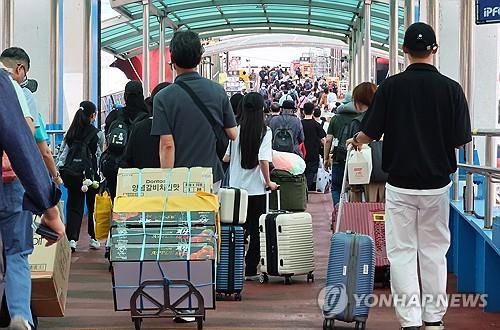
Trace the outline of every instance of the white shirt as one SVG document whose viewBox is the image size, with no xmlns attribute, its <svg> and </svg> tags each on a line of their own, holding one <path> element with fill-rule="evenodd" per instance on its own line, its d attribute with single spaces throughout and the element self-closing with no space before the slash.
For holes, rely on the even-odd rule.
<svg viewBox="0 0 500 330">
<path fill-rule="evenodd" d="M 252 169 L 243 169 L 241 166 L 240 139 L 240 127 L 237 126 L 238 135 L 235 141 L 231 142 L 225 154 L 230 157 L 230 176 L 229 185 L 232 187 L 246 190 L 249 196 L 261 195 L 265 195 L 266 184 L 259 165 Z M 270 128 L 267 128 L 267 131 L 263 139 L 259 149 L 258 160 L 261 161 L 267 161 L 272 162 L 272 132 Z"/>
<path fill-rule="evenodd" d="M 285 94 L 281 97 L 279 101 L 279 105 L 282 106 L 284 101 L 287 100 L 294 101 L 293 97 L 289 94 L 287 94 L 289 93 Z"/>
</svg>

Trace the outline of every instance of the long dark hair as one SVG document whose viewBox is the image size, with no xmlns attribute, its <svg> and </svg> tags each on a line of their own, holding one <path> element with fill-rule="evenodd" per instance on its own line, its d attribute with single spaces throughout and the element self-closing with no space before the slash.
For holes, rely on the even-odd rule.
<svg viewBox="0 0 500 330">
<path fill-rule="evenodd" d="M 84 138 L 82 135 L 87 127 L 91 125 L 91 118 L 96 112 L 96 108 L 95 104 L 89 101 L 84 101 L 80 103 L 80 107 L 76 113 L 70 126 L 66 134 L 65 139 L 66 143 L 70 145 L 76 140 Z"/>
<path fill-rule="evenodd" d="M 253 169 L 259 164 L 258 155 L 262 139 L 267 130 L 264 120 L 264 115 L 263 111 L 264 105 L 264 100 L 261 94 L 254 92 L 252 92 L 244 96 L 240 106 L 240 139 L 241 161 L 241 167 L 244 169 Z"/>
</svg>

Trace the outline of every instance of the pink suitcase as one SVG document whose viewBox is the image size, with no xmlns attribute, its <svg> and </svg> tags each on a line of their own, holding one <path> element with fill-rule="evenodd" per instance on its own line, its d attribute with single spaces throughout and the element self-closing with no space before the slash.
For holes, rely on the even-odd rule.
<svg viewBox="0 0 500 330">
<path fill-rule="evenodd" d="M 344 232 L 348 230 L 358 233 L 365 234 L 371 236 L 375 243 L 375 254 L 376 258 L 375 262 L 376 268 L 389 266 L 389 261 L 387 257 L 385 238 L 385 203 L 348 202 L 343 204 L 342 215 L 342 220 L 340 226 L 340 231 Z M 334 211 L 332 217 L 332 228 L 335 228 L 335 224 L 337 217 L 338 205 Z"/>
</svg>

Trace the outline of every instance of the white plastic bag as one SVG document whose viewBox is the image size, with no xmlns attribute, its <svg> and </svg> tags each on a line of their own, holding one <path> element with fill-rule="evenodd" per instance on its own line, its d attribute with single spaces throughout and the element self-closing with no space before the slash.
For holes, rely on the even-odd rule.
<svg viewBox="0 0 500 330">
<path fill-rule="evenodd" d="M 273 160 L 272 162 L 275 169 L 286 171 L 293 175 L 300 175 L 304 173 L 306 166 L 305 161 L 299 156 L 293 153 L 273 151 Z"/>
<path fill-rule="evenodd" d="M 351 150 L 348 157 L 348 176 L 350 185 L 365 184 L 369 184 L 373 165 L 372 163 L 371 148 L 365 144 L 361 150 Z"/>
</svg>

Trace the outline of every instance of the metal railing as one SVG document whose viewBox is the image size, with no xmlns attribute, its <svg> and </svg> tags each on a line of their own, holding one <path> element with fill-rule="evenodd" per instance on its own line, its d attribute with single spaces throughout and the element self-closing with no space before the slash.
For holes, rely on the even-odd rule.
<svg viewBox="0 0 500 330">
<path fill-rule="evenodd" d="M 47 130 L 47 134 L 49 135 L 49 146 L 51 150 L 54 157 L 56 157 L 58 154 L 59 149 L 57 148 L 59 147 L 56 142 L 56 137 L 59 133 L 60 134 L 64 135 L 66 132 L 65 130 Z"/>
<path fill-rule="evenodd" d="M 472 143 L 465 147 L 467 164 L 459 163 L 458 168 L 466 171 L 466 182 L 465 191 L 464 210 L 466 214 L 475 214 L 474 209 L 474 198 L 473 175 L 477 174 L 485 176 L 484 185 L 484 208 L 485 212 L 484 219 L 484 229 L 491 229 L 493 222 L 493 209 L 496 204 L 496 197 L 495 184 L 500 182 L 500 170 L 497 166 L 497 145 L 494 141 L 496 137 L 500 137 L 500 130 L 480 130 L 476 129 L 471 132 L 473 137 L 486 137 L 485 154 L 485 160 L 486 166 L 477 166 L 472 163 L 474 158 L 471 153 L 473 152 Z M 456 202 L 460 199 L 459 184 L 459 170 L 453 176 L 453 198 Z"/>
</svg>

